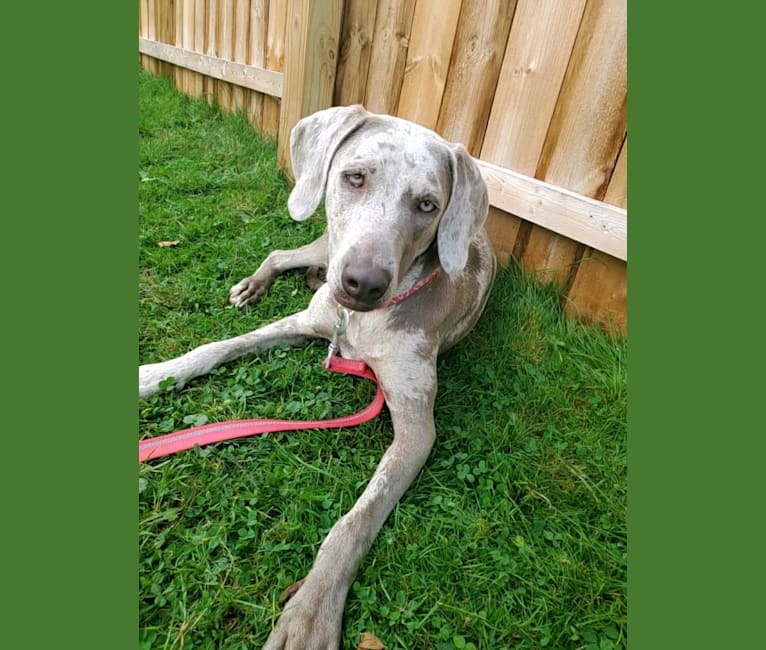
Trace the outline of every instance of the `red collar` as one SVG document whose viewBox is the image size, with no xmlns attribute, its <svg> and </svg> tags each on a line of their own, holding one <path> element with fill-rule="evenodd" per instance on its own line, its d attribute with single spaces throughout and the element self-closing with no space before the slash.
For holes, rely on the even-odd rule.
<svg viewBox="0 0 766 650">
<path fill-rule="evenodd" d="M 428 284 L 438 275 L 442 268 L 438 265 L 430 274 L 418 282 L 406 291 L 393 297 L 393 298 L 386 303 L 386 308 L 395 305 L 411 296 Z"/>
</svg>

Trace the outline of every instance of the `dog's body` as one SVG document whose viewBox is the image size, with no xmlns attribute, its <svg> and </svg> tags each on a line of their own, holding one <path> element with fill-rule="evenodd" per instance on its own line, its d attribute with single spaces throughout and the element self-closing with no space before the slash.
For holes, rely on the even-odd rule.
<svg viewBox="0 0 766 650">
<path fill-rule="evenodd" d="M 161 380 L 173 376 L 177 386 L 241 355 L 283 343 L 295 344 L 308 337 L 332 338 L 339 304 L 352 311 L 348 328 L 339 341 L 343 357 L 362 359 L 373 369 L 384 391 L 395 434 L 369 484 L 352 509 L 335 524 L 321 546 L 312 569 L 286 607 L 264 649 L 338 649 L 345 600 L 360 563 L 392 509 L 424 465 L 435 439 L 433 412 L 436 390 L 436 356 L 462 338 L 476 323 L 486 303 L 497 265 L 484 227 L 488 206 L 486 186 L 476 165 L 462 146 L 449 144 L 433 132 L 398 118 L 371 114 L 358 106 L 327 109 L 301 120 L 291 134 L 291 153 L 296 182 L 288 203 L 291 216 L 298 221 L 309 217 L 325 197 L 328 230 L 315 242 L 294 251 L 273 251 L 254 274 L 231 288 L 230 301 L 237 306 L 257 301 L 267 290 L 276 274 L 294 267 L 326 268 L 327 282 L 317 290 L 307 309 L 240 337 L 202 345 L 179 358 L 140 367 L 139 394 L 144 397 L 157 391 Z M 441 266 L 430 282 L 401 301 L 391 301 L 406 294 Z"/>
</svg>

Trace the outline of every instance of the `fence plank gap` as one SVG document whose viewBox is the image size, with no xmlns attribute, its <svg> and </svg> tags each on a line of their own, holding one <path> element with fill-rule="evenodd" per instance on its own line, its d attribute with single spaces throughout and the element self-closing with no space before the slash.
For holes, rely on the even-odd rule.
<svg viewBox="0 0 766 650">
<path fill-rule="evenodd" d="M 585 322 L 604 325 L 608 330 L 614 329 L 627 335 L 627 267 L 624 262 L 594 249 L 590 249 L 585 252 L 565 302 L 565 312 L 569 315 Z M 626 137 L 604 198 L 604 202 L 623 208 L 627 208 L 627 137 Z"/>
</svg>

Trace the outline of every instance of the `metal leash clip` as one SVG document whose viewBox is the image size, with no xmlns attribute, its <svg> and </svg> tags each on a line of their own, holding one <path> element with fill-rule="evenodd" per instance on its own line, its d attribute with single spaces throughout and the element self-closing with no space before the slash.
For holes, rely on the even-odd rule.
<svg viewBox="0 0 766 650">
<path fill-rule="evenodd" d="M 324 364 L 326 368 L 329 368 L 332 359 L 339 351 L 339 339 L 346 331 L 349 323 L 350 313 L 347 309 L 339 305 L 338 304 L 336 312 L 338 316 L 338 320 L 335 326 L 328 348 L 328 354 Z"/>
</svg>

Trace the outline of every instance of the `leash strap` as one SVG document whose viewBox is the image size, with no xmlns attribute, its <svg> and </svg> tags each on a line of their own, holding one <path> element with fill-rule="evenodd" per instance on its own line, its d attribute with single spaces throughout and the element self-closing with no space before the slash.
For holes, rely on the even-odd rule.
<svg viewBox="0 0 766 650">
<path fill-rule="evenodd" d="M 239 420 L 208 424 L 161 436 L 145 439 L 139 442 L 139 462 L 158 458 L 192 448 L 196 445 L 202 446 L 226 440 L 282 431 L 337 428 L 355 426 L 372 419 L 380 413 L 385 400 L 383 392 L 374 373 L 364 361 L 333 356 L 328 362 L 322 363 L 324 367 L 332 371 L 358 376 L 375 382 L 377 386 L 376 394 L 369 405 L 355 414 L 331 419 L 302 421 L 271 419 L 255 419 Z"/>
</svg>

